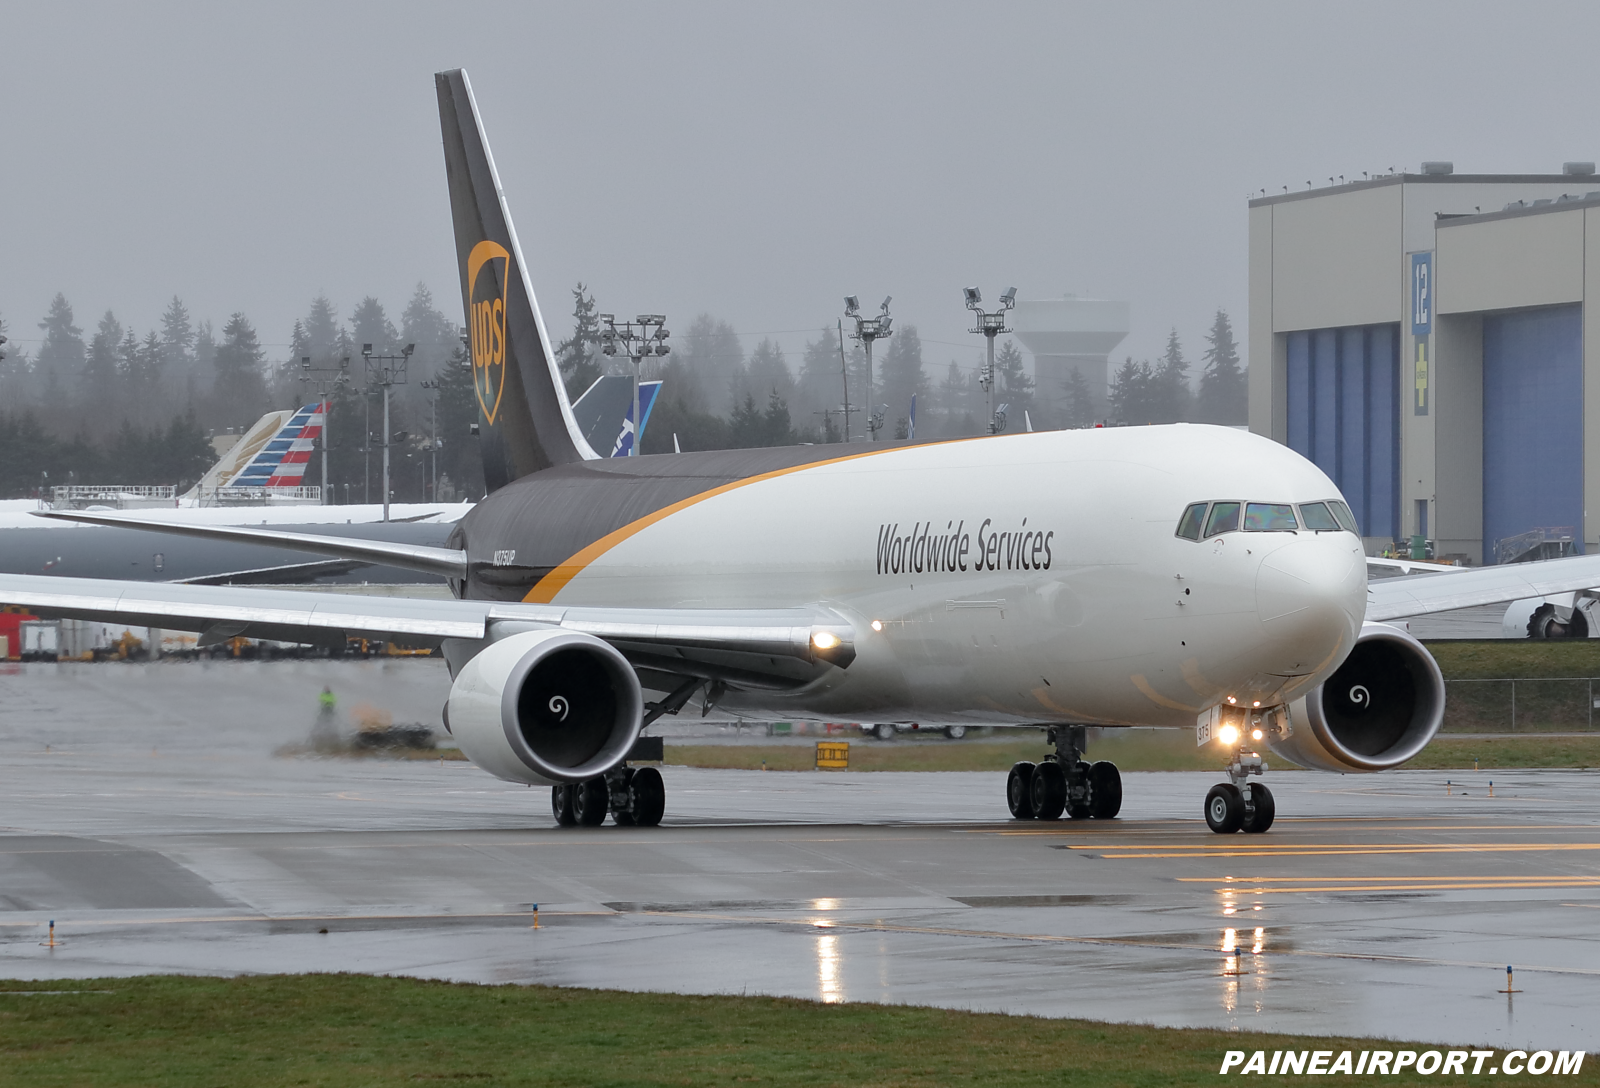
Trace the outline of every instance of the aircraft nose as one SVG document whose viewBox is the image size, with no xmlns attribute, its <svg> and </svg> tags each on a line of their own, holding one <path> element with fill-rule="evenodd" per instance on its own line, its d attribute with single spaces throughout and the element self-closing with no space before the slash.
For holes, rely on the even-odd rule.
<svg viewBox="0 0 1600 1088">
<path fill-rule="evenodd" d="M 1366 603 L 1366 569 L 1363 557 L 1347 533 L 1319 535 L 1303 534 L 1263 558 L 1257 574 L 1257 611 L 1270 643 L 1284 654 L 1281 671 L 1298 672 L 1318 667 L 1342 647 L 1352 645 L 1363 621 Z"/>
</svg>

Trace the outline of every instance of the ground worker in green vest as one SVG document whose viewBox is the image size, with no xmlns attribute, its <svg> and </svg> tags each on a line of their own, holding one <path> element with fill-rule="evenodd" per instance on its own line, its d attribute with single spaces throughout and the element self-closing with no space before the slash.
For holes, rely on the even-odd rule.
<svg viewBox="0 0 1600 1088">
<path fill-rule="evenodd" d="M 313 750 L 325 752 L 338 748 L 339 738 L 336 717 L 336 707 L 337 699 L 330 686 L 325 685 L 319 696 L 319 711 L 311 733 L 310 743 Z"/>
</svg>

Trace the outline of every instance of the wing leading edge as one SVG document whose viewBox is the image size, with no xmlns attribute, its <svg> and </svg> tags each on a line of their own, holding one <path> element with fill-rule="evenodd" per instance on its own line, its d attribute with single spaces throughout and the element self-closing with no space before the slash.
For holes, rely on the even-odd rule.
<svg viewBox="0 0 1600 1088">
<path fill-rule="evenodd" d="M 1519 564 L 1463 569 L 1445 576 L 1432 574 L 1380 579 L 1369 583 L 1366 619 L 1379 622 L 1481 605 L 1495 604 L 1585 590 L 1600 586 L 1600 555 L 1571 557 Z"/>
<path fill-rule="evenodd" d="M 636 667 L 646 686 L 658 691 L 689 678 L 718 681 L 739 689 L 782 690 L 805 686 L 834 667 L 845 668 L 854 660 L 854 627 L 847 618 L 825 607 L 734 610 L 587 608 L 497 602 L 428 600 L 333 593 L 0 574 L 0 601 L 25 607 L 41 615 L 199 632 L 207 645 L 235 635 L 329 646 L 351 636 L 394 639 L 414 646 L 437 646 L 448 640 L 485 641 L 529 628 L 559 627 L 592 635 L 616 646 Z"/>
</svg>

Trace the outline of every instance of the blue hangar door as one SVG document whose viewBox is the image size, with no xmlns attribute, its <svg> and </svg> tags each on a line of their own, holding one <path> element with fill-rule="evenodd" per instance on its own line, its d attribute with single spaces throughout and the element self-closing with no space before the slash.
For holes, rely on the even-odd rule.
<svg viewBox="0 0 1600 1088">
<path fill-rule="evenodd" d="M 1333 479 L 1355 514 L 1363 536 L 1393 539 L 1398 531 L 1400 389 L 1398 360 L 1399 324 L 1385 324 L 1302 331 L 1287 334 L 1288 445 L 1312 461 Z"/>
<path fill-rule="evenodd" d="M 1496 542 L 1539 528 L 1571 529 L 1576 549 L 1582 551 L 1583 501 L 1582 322 L 1579 304 L 1486 315 L 1483 322 L 1483 562 L 1496 562 Z"/>
</svg>

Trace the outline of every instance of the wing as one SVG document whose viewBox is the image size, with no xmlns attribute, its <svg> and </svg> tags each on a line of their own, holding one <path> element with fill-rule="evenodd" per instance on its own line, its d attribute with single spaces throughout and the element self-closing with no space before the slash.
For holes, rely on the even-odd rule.
<svg viewBox="0 0 1600 1088">
<path fill-rule="evenodd" d="M 1380 621 L 1578 591 L 1600 586 L 1600 555 L 1572 557 L 1535 562 L 1476 568 L 1464 568 L 1447 576 L 1431 574 L 1379 579 L 1369 583 L 1366 619 Z"/>
<path fill-rule="evenodd" d="M 206 525 L 138 519 L 118 515 L 75 511 L 34 513 L 38 518 L 123 527 L 174 535 L 259 544 L 385 565 L 458 579 L 466 578 L 466 553 L 460 550 L 349 537 L 333 537 L 250 527 Z"/>
<path fill-rule="evenodd" d="M 853 626 L 847 618 L 825 607 L 728 610 L 566 607 L 534 604 L 382 597 L 351 594 L 0 574 L 0 602 L 26 607 L 42 616 L 75 618 L 201 633 L 202 646 L 239 636 L 322 645 L 340 645 L 350 636 L 392 640 L 414 646 L 437 646 L 450 639 L 481 641 L 536 627 L 561 627 L 592 635 L 615 645 L 636 667 L 643 685 L 653 690 L 674 690 L 690 679 L 712 681 L 742 690 L 790 690 L 850 664 L 855 655 Z"/>
</svg>

